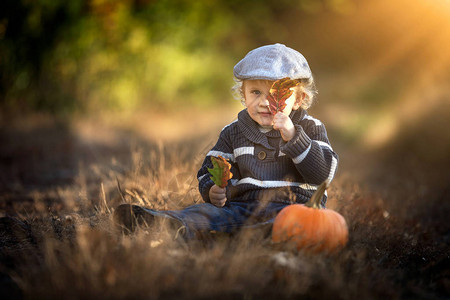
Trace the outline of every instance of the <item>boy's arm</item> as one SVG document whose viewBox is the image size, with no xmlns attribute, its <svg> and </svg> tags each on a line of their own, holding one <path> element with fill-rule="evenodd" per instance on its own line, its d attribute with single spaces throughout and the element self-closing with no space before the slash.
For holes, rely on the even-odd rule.
<svg viewBox="0 0 450 300">
<path fill-rule="evenodd" d="M 219 155 L 223 157 L 229 161 L 231 165 L 231 171 L 233 175 L 233 179 L 238 178 L 239 171 L 235 162 L 233 151 L 230 140 L 228 132 L 227 133 L 227 127 L 222 130 L 222 131 L 217 142 L 213 148 L 208 152 L 204 160 L 202 165 L 197 174 L 199 185 L 199 191 L 202 197 L 205 202 L 210 203 L 209 191 L 214 184 L 210 177 L 211 177 L 210 173 L 208 172 L 208 168 L 213 168 L 211 160 L 211 156 L 218 157 Z"/>
<path fill-rule="evenodd" d="M 319 120 L 309 117 L 308 120 L 301 125 L 295 123 L 295 136 L 288 142 L 281 145 L 279 150 L 291 158 L 299 172 L 308 184 L 319 184 L 326 180 L 330 182 L 333 178 L 337 168 L 338 160 L 338 156 L 333 150 L 328 139 L 325 127 Z"/>
</svg>

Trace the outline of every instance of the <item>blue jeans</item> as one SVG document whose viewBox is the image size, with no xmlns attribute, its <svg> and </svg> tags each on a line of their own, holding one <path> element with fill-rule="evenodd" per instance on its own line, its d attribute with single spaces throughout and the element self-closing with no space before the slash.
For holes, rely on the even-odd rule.
<svg viewBox="0 0 450 300">
<path fill-rule="evenodd" d="M 168 217 L 180 223 L 181 226 L 185 226 L 185 231 L 184 236 L 187 240 L 195 238 L 198 233 L 214 231 L 230 233 L 242 228 L 256 228 L 266 226 L 272 224 L 278 212 L 289 204 L 271 202 L 264 204 L 257 202 L 228 202 L 224 207 L 217 207 L 209 203 L 205 203 L 193 205 L 181 210 L 176 210 L 160 211 L 144 208 L 146 212 L 158 217 Z"/>
</svg>

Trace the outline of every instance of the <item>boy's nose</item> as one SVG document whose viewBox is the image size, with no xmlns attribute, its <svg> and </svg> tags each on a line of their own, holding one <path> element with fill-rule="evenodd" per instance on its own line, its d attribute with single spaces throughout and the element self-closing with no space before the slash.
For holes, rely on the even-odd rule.
<svg viewBox="0 0 450 300">
<path fill-rule="evenodd" d="M 261 98 L 260 105 L 265 107 L 268 106 L 269 106 L 269 102 L 266 96 L 264 96 L 262 100 Z"/>
</svg>

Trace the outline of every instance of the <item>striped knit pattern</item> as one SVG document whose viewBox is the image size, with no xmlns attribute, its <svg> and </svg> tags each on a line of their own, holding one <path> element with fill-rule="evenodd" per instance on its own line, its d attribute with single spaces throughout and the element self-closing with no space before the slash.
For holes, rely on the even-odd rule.
<svg viewBox="0 0 450 300">
<path fill-rule="evenodd" d="M 278 130 L 272 130 L 265 134 L 260 131 L 257 123 L 253 121 L 245 108 L 238 115 L 238 120 L 226 126 L 221 132 L 217 143 L 207 154 L 202 166 L 198 172 L 199 190 L 205 202 L 209 202 L 209 189 L 214 185 L 206 168 L 212 168 L 211 157 L 220 155 L 229 160 L 232 166 L 231 170 L 233 177 L 229 182 L 227 189 L 227 198 L 231 201 L 254 201 L 261 200 L 290 203 L 304 203 L 308 201 L 321 182 L 333 179 L 337 167 L 338 157 L 329 143 L 325 127 L 320 121 L 310 116 L 303 110 L 292 111 L 290 116 L 296 128 L 296 133 L 293 139 L 287 143 L 283 141 Z M 326 195 L 321 203 L 325 205 Z"/>
</svg>

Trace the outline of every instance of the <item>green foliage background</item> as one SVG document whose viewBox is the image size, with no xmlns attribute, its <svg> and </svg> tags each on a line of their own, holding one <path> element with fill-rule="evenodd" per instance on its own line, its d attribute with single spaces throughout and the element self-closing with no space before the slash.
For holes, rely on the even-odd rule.
<svg viewBox="0 0 450 300">
<path fill-rule="evenodd" d="M 423 62 L 427 65 L 433 51 L 423 50 L 430 44 L 429 33 L 437 30 L 442 33 L 442 24 L 448 20 L 448 14 L 435 16 L 436 11 L 444 11 L 438 6 L 422 0 L 407 1 L 367 0 L 96 0 L 3 0 L 0 5 L 0 100 L 2 110 L 65 112 L 132 111 L 145 108 L 171 108 L 186 105 L 204 106 L 234 103 L 229 91 L 233 83 L 232 68 L 248 51 L 262 45 L 279 42 L 301 51 L 307 58 L 319 82 L 319 92 L 325 91 L 326 100 L 367 107 L 389 106 L 402 90 L 416 84 L 418 76 L 422 74 Z M 444 83 L 450 76 L 447 72 L 435 77 Z M 435 27 L 430 20 L 440 20 Z M 447 0 L 436 0 L 441 3 Z"/>
<path fill-rule="evenodd" d="M 7 0 L 2 2 L 0 12 L 0 62 L 1 74 L 0 87 L 2 107 L 57 112 L 108 110 L 135 110 L 143 105 L 169 107 L 186 104 L 206 105 L 230 101 L 229 89 L 232 84 L 232 66 L 252 48 L 268 43 L 281 42 L 296 46 L 296 41 L 290 41 L 292 35 L 299 35 L 310 29 L 291 24 L 297 18 L 303 19 L 319 12 L 339 14 L 336 4 L 347 5 L 349 1 L 316 1 L 192 0 L 93 0 L 89 1 L 81 0 Z"/>
</svg>

